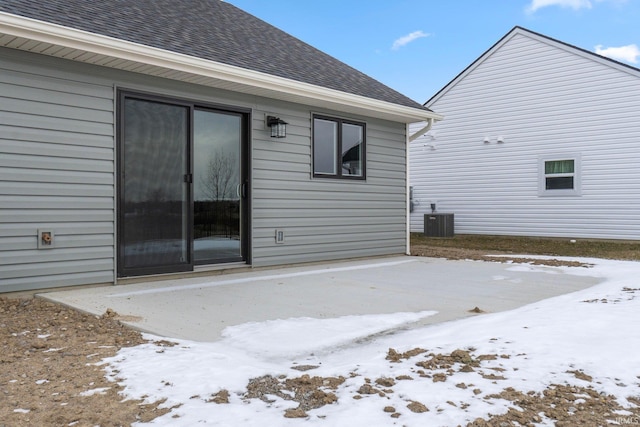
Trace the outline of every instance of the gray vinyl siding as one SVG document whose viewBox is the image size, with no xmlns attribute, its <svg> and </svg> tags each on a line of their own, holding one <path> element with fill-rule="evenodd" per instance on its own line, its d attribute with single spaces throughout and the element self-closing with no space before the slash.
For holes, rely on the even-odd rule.
<svg viewBox="0 0 640 427">
<path fill-rule="evenodd" d="M 411 231 L 423 231 L 423 215 L 429 211 L 429 203 L 437 202 L 438 211 L 455 213 L 455 233 L 585 238 L 640 239 L 640 176 L 638 172 L 640 161 L 640 123 L 637 119 L 640 108 L 640 72 L 611 64 L 576 49 L 527 34 L 517 34 L 488 55 L 474 68 L 427 106 L 445 115 L 445 120 L 436 124 L 432 131 L 435 141 L 427 136 L 411 144 L 411 180 L 417 205 L 411 217 Z M 580 159 L 581 193 L 574 196 L 548 196 L 540 194 L 539 162 L 541 158 L 571 158 L 576 156 Z M 495 142 L 498 135 L 505 137 L 503 145 Z M 482 143 L 485 136 L 492 138 L 489 144 Z"/>
<path fill-rule="evenodd" d="M 0 51 L 0 292 L 97 283 L 116 283 L 116 178 L 115 97 L 117 88 L 250 110 L 250 263 L 255 266 L 285 264 L 404 253 L 406 246 L 405 158 L 406 148 L 405 125 L 366 117 L 355 117 L 302 105 L 231 92 L 6 49 Z M 311 121 L 314 112 L 365 122 L 367 127 L 367 179 L 362 182 L 313 178 L 311 168 Z M 289 122 L 285 139 L 271 139 L 264 124 L 265 114 L 275 114 Z M 37 229 L 49 229 L 55 232 L 55 249 L 37 250 Z M 286 230 L 285 244 L 275 244 L 275 229 Z"/>
<path fill-rule="evenodd" d="M 311 122 L 313 113 L 345 117 L 337 113 L 309 110 L 304 111 L 286 110 L 287 136 L 285 140 L 264 139 L 256 134 L 254 138 L 253 165 L 253 199 L 254 265 L 272 265 L 404 253 L 406 246 L 406 162 L 405 125 L 357 117 L 347 118 L 366 122 L 367 129 L 366 152 L 366 181 L 312 178 Z M 285 244 L 275 244 L 275 229 L 285 230 Z M 262 128 L 263 117 L 257 116 L 255 127 Z"/>
<path fill-rule="evenodd" d="M 0 49 L 0 292 L 81 284 L 114 282 L 114 192 L 113 89 L 110 85 L 91 78 L 21 60 L 27 56 Z M 55 248 L 43 250 L 37 248 L 37 229 L 52 230 L 55 235 Z"/>
</svg>

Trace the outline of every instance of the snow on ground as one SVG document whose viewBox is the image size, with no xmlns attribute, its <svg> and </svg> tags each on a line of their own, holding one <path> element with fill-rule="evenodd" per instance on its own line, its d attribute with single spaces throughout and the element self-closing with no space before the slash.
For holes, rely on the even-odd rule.
<svg viewBox="0 0 640 427">
<path fill-rule="evenodd" d="M 567 273 L 606 278 L 601 284 L 585 290 L 549 299 L 507 312 L 483 314 L 457 321 L 417 328 L 410 325 L 433 312 L 341 317 L 336 319 L 297 318 L 240 325 L 226 329 L 220 342 L 207 343 L 173 340 L 177 345 L 167 345 L 167 341 L 153 336 L 158 342 L 123 349 L 113 358 L 105 360 L 110 377 L 124 385 L 127 396 L 148 401 L 167 399 L 163 406 L 174 408 L 171 412 L 152 421 L 150 425 L 192 426 L 198 424 L 221 426 L 404 426 L 463 426 L 479 417 L 506 412 L 512 403 L 506 400 L 486 397 L 510 387 L 522 391 L 542 391 L 551 384 L 573 384 L 616 396 L 623 407 L 628 406 L 627 396 L 640 396 L 640 263 L 594 259 L 579 259 L 595 265 L 591 268 L 555 267 Z M 297 378 L 304 376 L 344 377 L 345 381 L 334 390 L 337 402 L 307 411 L 308 418 L 284 418 L 284 410 L 297 407 L 297 403 L 274 395 L 264 400 L 244 398 L 250 379 L 266 376 Z M 478 361 L 481 355 L 497 355 L 486 359 L 470 373 L 444 367 L 422 378 L 416 362 L 428 360 L 427 354 L 448 354 L 459 349 L 465 350 Z M 369 378 L 371 386 L 385 389 L 374 381 L 382 378 L 407 379 L 393 381 L 393 392 L 368 395 L 357 393 Z M 386 360 L 390 347 L 400 354 L 420 347 L 428 352 L 395 361 Z M 212 398 L 223 389 L 229 392 L 229 404 L 211 403 Z M 410 402 L 420 402 L 430 411 L 421 413 L 406 409 Z M 513 269 L 539 270 L 534 266 L 514 263 Z M 392 407 L 402 416 L 393 419 L 384 407 Z M 292 368 L 307 365 L 318 367 L 303 373 Z M 542 418 L 540 425 L 552 425 L 551 421 Z M 583 374 L 594 378 L 588 382 Z M 630 415 L 622 410 L 620 416 Z"/>
</svg>

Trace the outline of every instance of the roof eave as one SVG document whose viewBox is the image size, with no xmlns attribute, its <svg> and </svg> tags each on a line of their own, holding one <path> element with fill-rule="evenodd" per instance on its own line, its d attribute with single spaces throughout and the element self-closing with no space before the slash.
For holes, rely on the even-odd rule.
<svg viewBox="0 0 640 427">
<path fill-rule="evenodd" d="M 0 12 L 0 46 L 8 47 L 86 63 L 193 83 L 223 89 L 329 109 L 405 123 L 429 120 L 442 120 L 441 116 L 430 111 L 373 99 L 243 68 L 152 47 L 132 42 L 3 12 Z"/>
<path fill-rule="evenodd" d="M 468 75 L 480 65 L 483 61 L 494 53 L 515 36 L 519 35 L 523 35 L 534 38 L 541 42 L 554 45 L 559 48 L 598 62 L 604 65 L 612 67 L 635 76 L 640 76 L 640 69 L 635 67 L 581 48 L 519 26 L 515 26 L 507 33 L 444 86 L 422 105 L 429 108 Z"/>
</svg>

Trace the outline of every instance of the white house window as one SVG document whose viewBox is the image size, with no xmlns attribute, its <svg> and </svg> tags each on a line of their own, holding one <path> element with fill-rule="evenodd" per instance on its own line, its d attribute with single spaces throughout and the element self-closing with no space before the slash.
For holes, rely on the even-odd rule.
<svg viewBox="0 0 640 427">
<path fill-rule="evenodd" d="M 559 190 L 574 189 L 575 160 L 571 159 L 572 160 L 559 160 L 545 161 L 545 190 Z"/>
<path fill-rule="evenodd" d="M 313 120 L 313 177 L 321 177 L 351 179 L 365 179 L 365 146 L 366 132 L 364 123 L 330 117 L 314 115 Z"/>
<path fill-rule="evenodd" d="M 539 191 L 541 195 L 550 196 L 559 195 L 580 195 L 580 177 L 579 173 L 580 167 L 580 160 L 579 156 L 572 156 L 570 157 L 557 157 L 553 158 L 545 157 L 540 158 L 539 169 L 540 180 Z"/>
</svg>

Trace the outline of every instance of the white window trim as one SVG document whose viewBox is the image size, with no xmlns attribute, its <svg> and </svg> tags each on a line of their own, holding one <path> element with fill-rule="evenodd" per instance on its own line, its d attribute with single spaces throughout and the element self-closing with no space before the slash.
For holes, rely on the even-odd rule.
<svg viewBox="0 0 640 427">
<path fill-rule="evenodd" d="M 539 156 L 538 161 L 538 195 L 544 197 L 552 197 L 581 196 L 581 155 L 578 153 L 558 153 Z M 574 160 L 574 173 L 564 175 L 567 176 L 572 175 L 574 179 L 574 189 L 566 189 L 546 190 L 546 183 L 545 162 L 550 161 L 559 161 L 562 160 Z"/>
</svg>

